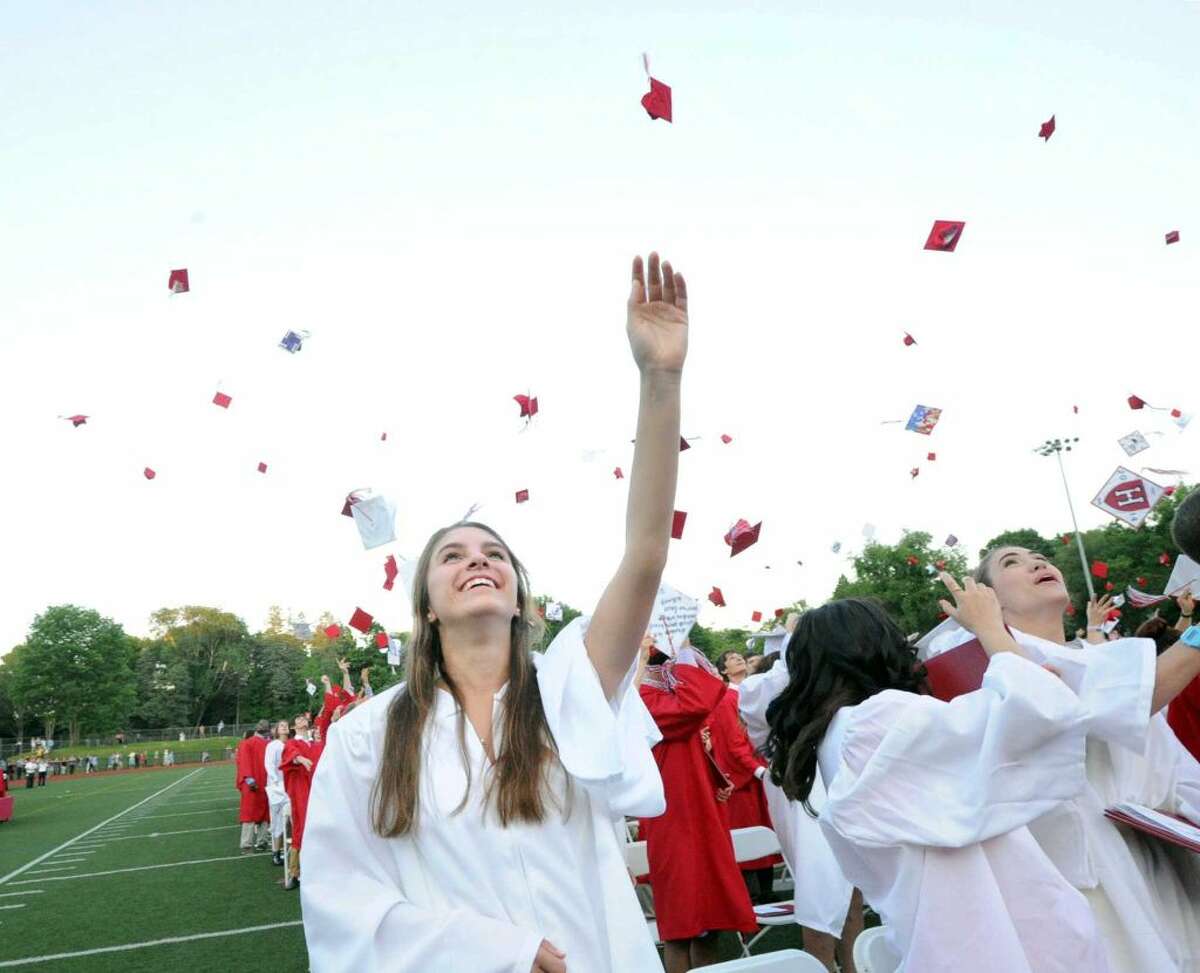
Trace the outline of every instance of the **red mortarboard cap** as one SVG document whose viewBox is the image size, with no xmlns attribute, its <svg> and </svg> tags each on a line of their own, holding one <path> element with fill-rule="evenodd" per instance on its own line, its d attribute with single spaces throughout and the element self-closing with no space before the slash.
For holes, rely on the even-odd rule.
<svg viewBox="0 0 1200 973">
<path fill-rule="evenodd" d="M 1078 414 L 1079 412 L 1079 408 L 1077 405 L 1073 405 L 1073 410 L 1074 414 Z"/>
<path fill-rule="evenodd" d="M 1110 581 L 1105 583 L 1105 591 L 1112 591 L 1114 587 L 1113 583 Z"/>
<path fill-rule="evenodd" d="M 383 586 L 384 590 L 393 590 L 395 579 L 399 573 L 397 564 L 394 555 L 388 555 L 385 561 L 385 582 Z"/>
<path fill-rule="evenodd" d="M 1139 588 L 1145 587 L 1147 583 L 1147 579 L 1140 576 L 1136 578 L 1136 583 Z"/>
<path fill-rule="evenodd" d="M 751 527 L 745 519 L 739 519 L 729 530 L 724 537 L 725 542 L 731 547 L 731 558 L 758 541 L 762 522 Z"/>
<path fill-rule="evenodd" d="M 387 439 L 387 433 L 386 431 L 381 434 L 381 441 L 386 441 Z"/>
<path fill-rule="evenodd" d="M 1176 492 L 1176 488 L 1173 484 L 1168 486 L 1164 487 L 1164 494 L 1167 496 L 1172 496 Z"/>
<path fill-rule="evenodd" d="M 372 616 L 360 608 L 356 608 L 349 622 L 350 626 L 361 632 L 366 633 L 369 629 L 374 620 Z"/>
<path fill-rule="evenodd" d="M 613 473 L 615 479 L 623 479 L 624 475 L 622 470 L 619 466 L 614 468 Z"/>
<path fill-rule="evenodd" d="M 1053 114 L 1048 121 L 1041 123 L 1040 129 L 1038 135 L 1048 142 L 1049 139 L 1056 129 L 1055 117 Z"/>
<path fill-rule="evenodd" d="M 936 461 L 937 456 L 935 452 L 928 452 L 927 455 L 927 461 Z"/>
<path fill-rule="evenodd" d="M 228 408 L 232 401 L 232 397 L 219 391 L 214 395 L 213 404 L 223 408 Z"/>
<path fill-rule="evenodd" d="M 726 604 L 721 591 L 718 587 L 714 586 L 708 596 L 709 601 L 716 607 L 725 607 Z"/>
<path fill-rule="evenodd" d="M 959 241 L 966 222 L 937 220 L 935 221 L 923 249 L 947 252 L 953 252 Z"/>
<path fill-rule="evenodd" d="M 177 293 L 188 292 L 190 288 L 189 284 L 188 269 L 174 269 L 170 271 L 168 284 L 169 290 L 173 293 Z"/>
<path fill-rule="evenodd" d="M 515 502 L 519 504 L 526 502 L 530 499 L 530 493 L 528 489 L 517 490 L 515 494 Z"/>
<path fill-rule="evenodd" d="M 671 536 L 674 540 L 682 538 L 687 516 L 687 512 L 674 510 L 671 531 Z"/>
<path fill-rule="evenodd" d="M 651 90 L 642 96 L 641 103 L 651 119 L 662 119 L 673 123 L 671 87 L 651 77 L 649 81 Z"/>
<path fill-rule="evenodd" d="M 328 638 L 333 639 L 340 637 L 341 629 L 339 625 L 330 625 L 323 630 L 323 632 Z"/>
<path fill-rule="evenodd" d="M 1091 566 L 1091 574 L 1097 578 L 1104 579 L 1108 578 L 1109 567 L 1106 562 L 1098 561 L 1094 561 Z"/>
<path fill-rule="evenodd" d="M 266 463 L 260 461 L 257 465 L 257 469 L 259 473 L 265 474 L 268 468 Z"/>
<path fill-rule="evenodd" d="M 913 467 L 910 471 L 910 477 L 914 479 L 918 477 L 920 473 L 919 467 Z"/>
<path fill-rule="evenodd" d="M 1139 410 L 1145 407 L 1146 402 L 1136 395 L 1130 395 L 1127 400 L 1129 405 L 1132 410 Z"/>
<path fill-rule="evenodd" d="M 522 394 L 518 394 L 512 398 L 520 405 L 520 418 L 531 418 L 538 413 L 538 402 L 537 398 Z"/>
<path fill-rule="evenodd" d="M 1170 410 L 1170 416 L 1175 419 L 1178 419 L 1182 417 L 1182 413 L 1180 409 L 1174 408 Z M 71 420 L 74 421 L 74 416 Z"/>
<path fill-rule="evenodd" d="M 690 449 L 690 445 L 686 439 L 681 436 L 680 441 L 680 452 Z"/>
<path fill-rule="evenodd" d="M 720 438 L 723 444 L 729 444 L 733 441 L 731 436 L 726 434 L 722 434 Z"/>
<path fill-rule="evenodd" d="M 1174 230 L 1166 233 L 1165 238 L 1165 242 L 1169 245 L 1179 242 L 1180 234 L 1178 230 Z"/>
<path fill-rule="evenodd" d="M 148 480 L 152 480 L 156 477 L 156 472 L 152 468 L 146 467 L 143 472 L 144 477 Z"/>
<path fill-rule="evenodd" d="M 916 344 L 916 339 L 909 333 L 905 332 L 903 342 L 905 346 L 910 347 Z"/>
<path fill-rule="evenodd" d="M 751 618 L 752 622 L 759 623 L 762 619 L 762 612 L 757 610 L 752 612 Z"/>
<path fill-rule="evenodd" d="M 389 635 L 385 632 L 377 632 L 375 638 L 375 643 L 378 648 L 385 649 L 389 647 Z"/>
<path fill-rule="evenodd" d="M 82 425 L 86 424 L 88 416 L 79 414 L 64 418 L 72 423 L 73 427 L 77 428 Z"/>
<path fill-rule="evenodd" d="M 784 618 L 785 610 L 781 608 L 778 608 L 773 612 L 776 619 Z"/>
<path fill-rule="evenodd" d="M 1161 565 L 1165 566 L 1171 564 L 1171 558 L 1169 553 L 1165 552 L 1159 556 L 1158 561 Z"/>
</svg>

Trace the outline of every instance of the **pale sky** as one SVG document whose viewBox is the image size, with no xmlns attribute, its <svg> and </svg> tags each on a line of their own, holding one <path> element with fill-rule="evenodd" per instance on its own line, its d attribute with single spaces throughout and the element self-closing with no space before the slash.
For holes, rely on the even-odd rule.
<svg viewBox="0 0 1200 973">
<path fill-rule="evenodd" d="M 969 552 L 1006 527 L 1069 528 L 1058 470 L 1030 449 L 1055 434 L 1084 437 L 1067 465 L 1083 529 L 1106 521 L 1088 502 L 1117 465 L 1198 469 L 1196 426 L 1181 434 L 1162 413 L 1130 412 L 1125 396 L 1200 413 L 1195 371 L 1200 134 L 1200 3 L 906 3 L 693 3 L 676 4 L 293 3 L 6 3 L 0 13 L 0 128 L 5 162 L 0 187 L 0 539 L 0 654 L 21 640 L 36 613 L 62 601 L 91 606 L 141 635 L 156 608 L 190 603 L 221 606 L 260 628 L 270 605 L 344 619 L 359 605 L 392 629 L 408 628 L 406 596 L 381 590 L 385 554 L 415 556 L 427 535 L 476 503 L 530 567 L 535 589 L 589 611 L 618 561 L 626 484 L 610 473 L 630 460 L 637 382 L 623 332 L 629 258 L 655 246 L 689 277 L 693 332 L 684 390 L 684 435 L 702 437 L 682 457 L 677 507 L 690 515 L 664 578 L 699 598 L 719 584 L 730 607 L 702 611 L 702 623 L 731 627 L 796 598 L 824 600 L 871 522 L 889 542 L 905 527 L 958 535 Z M 370 487 L 396 500 L 398 542 L 366 553 L 340 504 L 354 487 Z M 675 124 L 648 120 L 640 53 L 674 90 Z M 764 522 L 761 543 L 731 561 L 721 536 L 738 517 Z M 955 254 L 920 249 L 936 218 L 967 220 Z M 880 421 L 905 418 L 918 402 L 946 410 L 929 439 Z M 523 434 L 512 394 L 536 393 L 542 412 Z M 1115 440 L 1140 428 L 1154 447 L 1129 461 Z M 172 297 L 165 286 L 170 268 L 189 268 L 193 292 Z M 297 356 L 276 347 L 287 328 L 313 332 Z M 79 412 L 94 417 L 79 430 L 55 417 Z M 1036 133 L 1052 113 L 1059 129 L 1047 144 Z M 210 404 L 218 388 L 234 398 L 228 412 Z"/>
</svg>

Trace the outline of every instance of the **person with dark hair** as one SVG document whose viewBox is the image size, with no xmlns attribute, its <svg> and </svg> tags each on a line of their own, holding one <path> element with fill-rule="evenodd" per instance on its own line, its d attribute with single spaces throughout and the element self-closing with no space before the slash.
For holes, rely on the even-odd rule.
<svg viewBox="0 0 1200 973">
<path fill-rule="evenodd" d="M 733 650 L 722 653 L 718 658 L 716 664 L 717 671 L 728 685 L 735 688 L 749 675 L 747 667 L 747 660 L 744 654 Z"/>
<path fill-rule="evenodd" d="M 829 791 L 818 821 L 844 873 L 881 915 L 905 970 L 933 973 L 969 969 L 974 973 L 1108 972 L 1103 944 L 1085 898 L 1060 875 L 1042 853 L 1027 826 L 1084 789 L 1088 713 L 1078 698 L 1053 674 L 1025 658 L 1003 624 L 999 603 L 991 590 L 968 579 L 963 586 L 942 575 L 955 602 L 942 607 L 976 636 L 990 659 L 981 689 L 947 703 L 924 694 L 924 673 L 915 648 L 876 601 L 842 599 L 803 614 L 785 654 L 789 681 L 766 708 L 771 776 L 789 799 L 807 808 L 819 775 Z"/>
<path fill-rule="evenodd" d="M 1191 630 L 1156 657 L 1156 646 L 1150 639 L 1124 638 L 1096 645 L 1065 641 L 1064 613 L 1071 602 L 1060 571 L 1040 553 L 1007 544 L 986 552 L 974 574 L 977 581 L 994 589 L 1006 625 L 1027 657 L 1039 664 L 1052 666 L 1089 712 L 1087 784 L 1082 794 L 1064 803 L 1030 827 L 1042 850 L 1065 877 L 1084 894 L 1094 912 L 1113 970 L 1124 973 L 1192 971 L 1200 961 L 1200 914 L 1193 904 L 1200 893 L 1200 857 L 1175 853 L 1156 839 L 1120 828 L 1104 814 L 1106 807 L 1126 801 L 1200 821 L 1200 764 L 1180 743 L 1166 721 L 1164 709 L 1200 672 L 1200 630 Z M 940 637 L 932 647 L 934 652 L 970 638 L 967 632 Z"/>
<path fill-rule="evenodd" d="M 659 736 L 633 683 L 639 649 L 660 584 L 670 542 L 680 442 L 680 386 L 687 345 L 687 291 L 684 279 L 651 253 L 647 272 L 640 257 L 634 261 L 625 330 L 640 374 L 639 406 L 621 561 L 590 618 L 578 618 L 560 632 L 544 654 L 532 651 L 542 629 L 525 570 L 509 545 L 487 525 L 464 521 L 433 532 L 418 559 L 412 584 L 413 623 L 405 680 L 334 723 L 313 784 L 302 852 L 302 905 L 311 969 L 317 973 L 384 969 L 397 973 L 454 970 L 488 973 L 645 973 L 662 969 L 623 861 L 624 816 L 651 817 L 664 812 L 662 783 L 650 749 Z M 477 394 L 478 374 L 446 362 L 445 396 L 469 399 Z M 479 459 L 467 449 L 448 473 L 473 483 Z"/>
</svg>

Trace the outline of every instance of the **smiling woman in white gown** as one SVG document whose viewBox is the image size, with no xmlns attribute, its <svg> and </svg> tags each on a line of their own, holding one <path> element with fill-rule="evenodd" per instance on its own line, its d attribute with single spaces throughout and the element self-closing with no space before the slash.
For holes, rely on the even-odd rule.
<svg viewBox="0 0 1200 973">
<path fill-rule="evenodd" d="M 651 253 L 647 282 L 641 259 L 635 259 L 626 330 L 641 377 L 636 447 L 629 482 L 625 553 L 590 620 L 578 619 L 560 633 L 544 656 L 529 651 L 537 620 L 523 569 L 507 545 L 483 524 L 460 524 L 435 532 L 422 553 L 413 583 L 414 622 L 406 682 L 379 695 L 335 724 L 313 783 L 302 855 L 302 898 L 306 938 L 312 971 L 395 971 L 399 973 L 655 973 L 662 970 L 623 860 L 624 815 L 654 817 L 664 812 L 663 788 L 650 748 L 659 737 L 633 683 L 636 659 L 667 558 L 678 462 L 680 381 L 687 345 L 687 303 L 684 279 Z"/>
</svg>

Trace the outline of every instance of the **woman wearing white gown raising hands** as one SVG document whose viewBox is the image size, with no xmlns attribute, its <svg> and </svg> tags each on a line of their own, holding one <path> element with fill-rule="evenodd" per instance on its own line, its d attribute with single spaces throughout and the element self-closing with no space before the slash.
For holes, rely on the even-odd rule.
<svg viewBox="0 0 1200 973">
<path fill-rule="evenodd" d="M 406 682 L 350 713 L 334 727 L 313 785 L 303 851 L 303 913 L 312 971 L 373 970 L 451 973 L 631 973 L 662 970 L 623 862 L 623 816 L 658 816 L 664 809 L 662 785 L 650 750 L 658 735 L 633 683 L 638 651 L 666 562 L 677 474 L 681 374 L 688 344 L 687 292 L 683 278 L 651 253 L 647 272 L 635 258 L 626 332 L 641 376 L 637 436 L 629 487 L 624 554 L 591 619 L 578 619 L 561 632 L 544 656 L 531 652 L 538 623 L 524 570 L 510 548 L 487 526 L 464 522 L 435 532 L 419 559 L 413 586 L 414 621 Z"/>
</svg>

